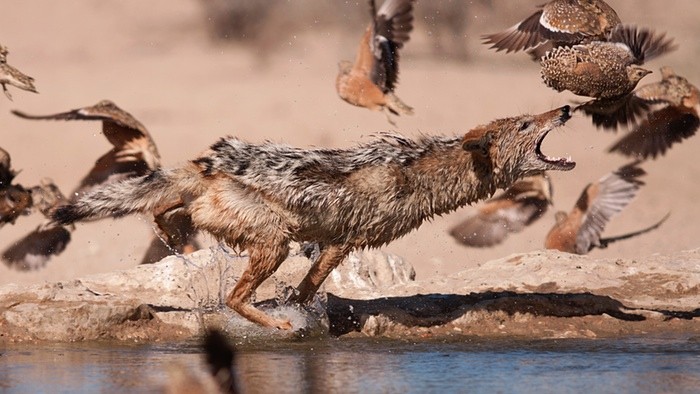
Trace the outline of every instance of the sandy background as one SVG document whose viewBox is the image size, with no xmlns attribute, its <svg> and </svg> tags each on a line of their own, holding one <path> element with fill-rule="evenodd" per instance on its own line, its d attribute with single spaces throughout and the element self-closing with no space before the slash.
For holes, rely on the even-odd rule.
<svg viewBox="0 0 700 394">
<path fill-rule="evenodd" d="M 334 89 L 337 61 L 352 58 L 365 24 L 355 2 L 305 13 L 284 10 L 268 20 L 263 38 L 242 43 L 211 41 L 210 23 L 200 1 L 191 1 L 9 1 L 0 1 L 0 41 L 10 49 L 9 62 L 36 79 L 39 96 L 12 88 L 14 103 L 0 96 L 0 145 L 11 154 L 14 168 L 22 171 L 15 181 L 29 187 L 48 175 L 66 192 L 70 192 L 98 157 L 110 149 L 96 122 L 30 122 L 10 115 L 10 108 L 38 114 L 60 112 L 110 98 L 141 121 L 151 131 L 166 166 L 189 160 L 220 137 L 231 134 L 253 141 L 274 140 L 301 146 L 344 147 L 365 139 L 374 132 L 391 129 L 383 114 L 350 106 L 338 98 Z M 467 22 L 466 32 L 448 35 L 448 41 L 464 44 L 469 58 L 462 62 L 435 50 L 439 24 L 429 6 L 420 5 L 416 11 L 417 27 L 403 53 L 398 95 L 417 110 L 414 116 L 398 119 L 398 130 L 407 135 L 422 133 L 462 133 L 491 119 L 528 112 L 541 112 L 570 102 L 573 96 L 554 92 L 540 82 L 538 67 L 524 56 L 496 54 L 479 44 L 479 35 L 504 29 L 530 13 L 541 0 L 516 2 L 501 0 L 489 7 L 464 1 L 459 4 Z M 647 185 L 632 204 L 610 223 L 606 233 L 612 235 L 651 224 L 670 210 L 672 216 L 659 231 L 591 253 L 600 257 L 642 257 L 657 253 L 665 254 L 700 247 L 699 162 L 697 155 L 700 139 L 690 139 L 662 158 L 645 164 Z M 64 280 L 87 274 L 131 267 L 139 262 L 153 232 L 147 219 L 133 217 L 78 225 L 68 249 L 39 272 L 20 273 L 0 265 L 0 284 Z M 462 248 L 446 232 L 474 209 L 469 207 L 437 219 L 385 248 L 414 264 L 419 279 L 449 274 L 507 254 L 541 249 L 545 235 L 553 223 L 554 209 L 523 234 L 513 236 L 499 247 L 483 250 Z M 548 137 L 543 150 L 550 155 L 571 155 L 579 165 L 569 173 L 553 173 L 556 209 L 569 210 L 585 185 L 626 162 L 623 157 L 604 153 L 618 136 L 593 129 L 588 120 L 579 116 Z M 680 45 L 679 50 L 648 65 L 652 70 L 667 64 L 692 81 L 700 84 L 699 2 L 691 0 L 655 1 L 617 1 L 610 1 L 624 21 L 667 31 Z M 0 230 L 0 250 L 5 248 L 42 221 L 36 214 Z M 647 83 L 659 79 L 657 71 L 642 82 Z M 443 1 L 445 8 L 459 2 Z"/>
</svg>

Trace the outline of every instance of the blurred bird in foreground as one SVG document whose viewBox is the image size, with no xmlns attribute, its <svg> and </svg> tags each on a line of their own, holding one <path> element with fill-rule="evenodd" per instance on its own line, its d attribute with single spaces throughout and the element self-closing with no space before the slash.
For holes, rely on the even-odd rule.
<svg viewBox="0 0 700 394">
<path fill-rule="evenodd" d="M 610 243 L 634 237 L 656 229 L 668 218 L 668 214 L 660 221 L 650 227 L 623 235 L 605 238 L 600 237 L 605 227 L 612 217 L 622 211 L 631 201 L 644 183 L 638 178 L 646 174 L 644 170 L 638 166 L 638 162 L 634 162 L 606 175 L 596 182 L 586 186 L 573 208 L 568 214 L 560 211 L 555 214 L 556 223 L 547 235 L 545 242 L 545 248 L 576 254 L 586 254 L 594 248 L 606 248 Z"/>
<path fill-rule="evenodd" d="M 652 72 L 640 66 L 645 62 L 676 49 L 672 39 L 667 39 L 664 34 L 658 35 L 647 29 L 639 29 L 633 26 L 617 26 L 612 32 L 609 41 L 595 41 L 585 44 L 568 47 L 564 46 L 556 48 L 544 55 L 541 60 L 541 76 L 546 85 L 558 91 L 568 90 L 577 95 L 603 99 L 609 99 L 621 97 L 631 92 L 642 78 Z"/>
<path fill-rule="evenodd" d="M 488 200 L 478 209 L 477 213 L 450 229 L 450 235 L 463 245 L 474 247 L 488 247 L 496 245 L 504 241 L 510 233 L 518 233 L 541 217 L 552 203 L 552 188 L 550 180 L 545 173 L 540 175 L 527 177 L 520 180 L 500 194 Z"/>
<path fill-rule="evenodd" d="M 36 93 L 38 93 L 34 85 L 34 79 L 15 68 L 7 63 L 7 56 L 9 53 L 8 49 L 0 44 L 0 85 L 2 85 L 3 90 L 8 99 L 12 101 L 12 96 L 7 88 L 7 85 L 11 85 L 24 90 Z"/>
<path fill-rule="evenodd" d="M 169 394 L 210 393 L 234 394 L 240 392 L 237 386 L 236 367 L 236 351 L 222 332 L 215 329 L 208 329 L 203 339 L 202 348 L 209 371 L 209 376 L 199 376 L 183 367 L 171 367 L 169 371 L 169 381 L 164 391 Z"/>
<path fill-rule="evenodd" d="M 34 230 L 13 244 L 2 253 L 2 262 L 11 268 L 23 271 L 32 270 L 43 268 L 51 257 L 58 255 L 64 251 L 71 238 L 71 231 L 75 229 L 73 225 L 61 226 L 50 220 L 50 213 L 58 206 L 66 203 L 67 199 L 50 178 L 43 178 L 38 186 L 34 186 L 30 190 L 33 209 L 41 212 L 47 219 Z"/>
<path fill-rule="evenodd" d="M 610 152 L 615 152 L 639 159 L 655 158 L 664 155 L 669 148 L 675 143 L 681 142 L 695 134 L 700 126 L 700 119 L 698 115 L 697 108 L 700 103 L 700 90 L 685 78 L 676 74 L 669 66 L 661 68 L 662 81 L 642 86 L 633 93 L 634 101 L 653 107 L 644 120 L 610 148 Z"/>
<path fill-rule="evenodd" d="M 96 187 L 145 174 L 160 167 L 161 159 L 154 141 L 146 128 L 138 120 L 109 100 L 104 100 L 94 105 L 50 115 L 31 115 L 18 111 L 11 111 L 21 118 L 36 120 L 96 120 L 102 122 L 102 131 L 106 139 L 113 145 L 112 149 L 98 159 L 93 167 L 73 192 L 69 200 L 74 201 L 82 195 Z M 184 213 L 176 207 L 161 207 L 153 214 L 156 218 L 156 233 L 142 263 L 153 263 L 173 253 L 188 253 L 200 248 L 195 239 L 196 232 L 191 225 L 189 217 L 183 217 Z"/>
<path fill-rule="evenodd" d="M 602 0 L 552 0 L 539 7 L 540 9 L 521 22 L 502 32 L 482 36 L 484 44 L 492 44 L 490 48 L 499 51 L 504 50 L 508 53 L 531 49 L 543 45 L 550 49 L 560 46 L 569 46 L 594 41 L 606 41 L 612 30 L 619 25 L 621 21 L 614 9 Z"/>
<path fill-rule="evenodd" d="M 361 40 L 354 63 L 342 60 L 339 64 L 339 71 L 336 81 L 336 89 L 340 97 L 348 103 L 373 110 L 380 110 L 387 111 L 395 115 L 405 114 L 409 115 L 413 113 L 413 109 L 400 100 L 394 93 L 398 78 L 399 49 L 410 39 L 409 34 L 413 27 L 413 17 L 412 13 L 414 0 L 386 0 L 377 11 L 374 0 L 370 0 L 372 19 Z M 387 112 L 388 122 L 393 123 Z"/>
</svg>

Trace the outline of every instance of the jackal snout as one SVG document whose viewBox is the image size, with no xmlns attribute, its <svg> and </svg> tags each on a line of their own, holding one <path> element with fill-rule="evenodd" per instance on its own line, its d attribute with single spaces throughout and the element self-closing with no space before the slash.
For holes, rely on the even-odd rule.
<svg viewBox="0 0 700 394">
<path fill-rule="evenodd" d="M 555 127 L 565 124 L 571 117 L 571 109 L 569 105 L 565 105 L 565 106 L 552 110 L 536 116 L 536 120 L 542 127 L 546 127 L 548 123 L 552 122 L 555 124 L 551 125 Z"/>
</svg>

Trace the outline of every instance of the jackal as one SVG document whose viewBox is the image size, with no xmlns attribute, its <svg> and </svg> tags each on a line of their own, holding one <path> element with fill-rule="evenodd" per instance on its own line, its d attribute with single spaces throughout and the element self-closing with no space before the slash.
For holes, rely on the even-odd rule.
<svg viewBox="0 0 700 394">
<path fill-rule="evenodd" d="M 230 246 L 249 251 L 249 265 L 227 297 L 227 305 L 249 320 L 264 326 L 291 329 L 290 321 L 272 318 L 250 304 L 250 299 L 257 287 L 275 271 L 289 254 L 289 241 L 320 243 L 321 254 L 289 300 L 300 304 L 309 301 L 332 270 L 354 249 L 382 246 L 420 226 L 423 221 L 492 195 L 497 188 L 506 188 L 519 178 L 549 170 L 571 170 L 576 164 L 569 159 L 548 157 L 541 152 L 541 143 L 550 130 L 565 123 L 570 118 L 569 105 L 538 115 L 526 115 L 502 119 L 475 128 L 462 136 L 425 136 L 412 140 L 398 135 L 382 134 L 371 142 L 348 149 L 302 149 L 274 143 L 251 144 L 232 137 L 222 138 L 196 159 L 176 168 L 155 170 L 146 175 L 112 184 L 89 192 L 71 204 L 58 208 L 53 216 L 58 223 L 68 223 L 89 218 L 147 212 L 160 205 L 182 206 L 189 214 L 195 227 L 207 231 Z"/>
</svg>

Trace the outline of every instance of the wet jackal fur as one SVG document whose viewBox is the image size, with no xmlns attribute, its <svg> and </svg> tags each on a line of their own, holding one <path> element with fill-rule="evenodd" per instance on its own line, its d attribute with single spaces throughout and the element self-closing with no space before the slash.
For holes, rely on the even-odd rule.
<svg viewBox="0 0 700 394">
<path fill-rule="evenodd" d="M 327 276 L 353 249 L 382 246 L 420 226 L 423 221 L 492 195 L 497 188 L 506 188 L 519 178 L 548 170 L 569 170 L 576 164 L 568 159 L 546 157 L 540 150 L 541 142 L 550 130 L 565 123 L 570 117 L 567 106 L 535 116 L 527 115 L 497 120 L 487 125 L 477 127 L 462 136 L 423 136 L 414 140 L 395 135 L 383 134 L 371 142 L 348 149 L 302 149 L 274 143 L 251 144 L 232 137 L 221 139 L 196 159 L 176 168 L 156 170 L 146 175 L 106 186 L 86 194 L 73 203 L 55 210 L 53 217 L 58 223 L 71 223 L 78 220 L 151 211 L 155 207 L 170 206 L 187 211 L 196 229 L 207 231 L 231 247 L 248 250 L 250 258 L 248 266 L 227 298 L 227 305 L 249 320 L 265 326 L 291 329 L 289 321 L 272 318 L 253 306 L 250 299 L 257 287 L 277 270 L 288 254 L 290 241 L 320 243 L 321 254 L 299 285 L 291 300 L 300 303 L 309 301 Z"/>
</svg>

